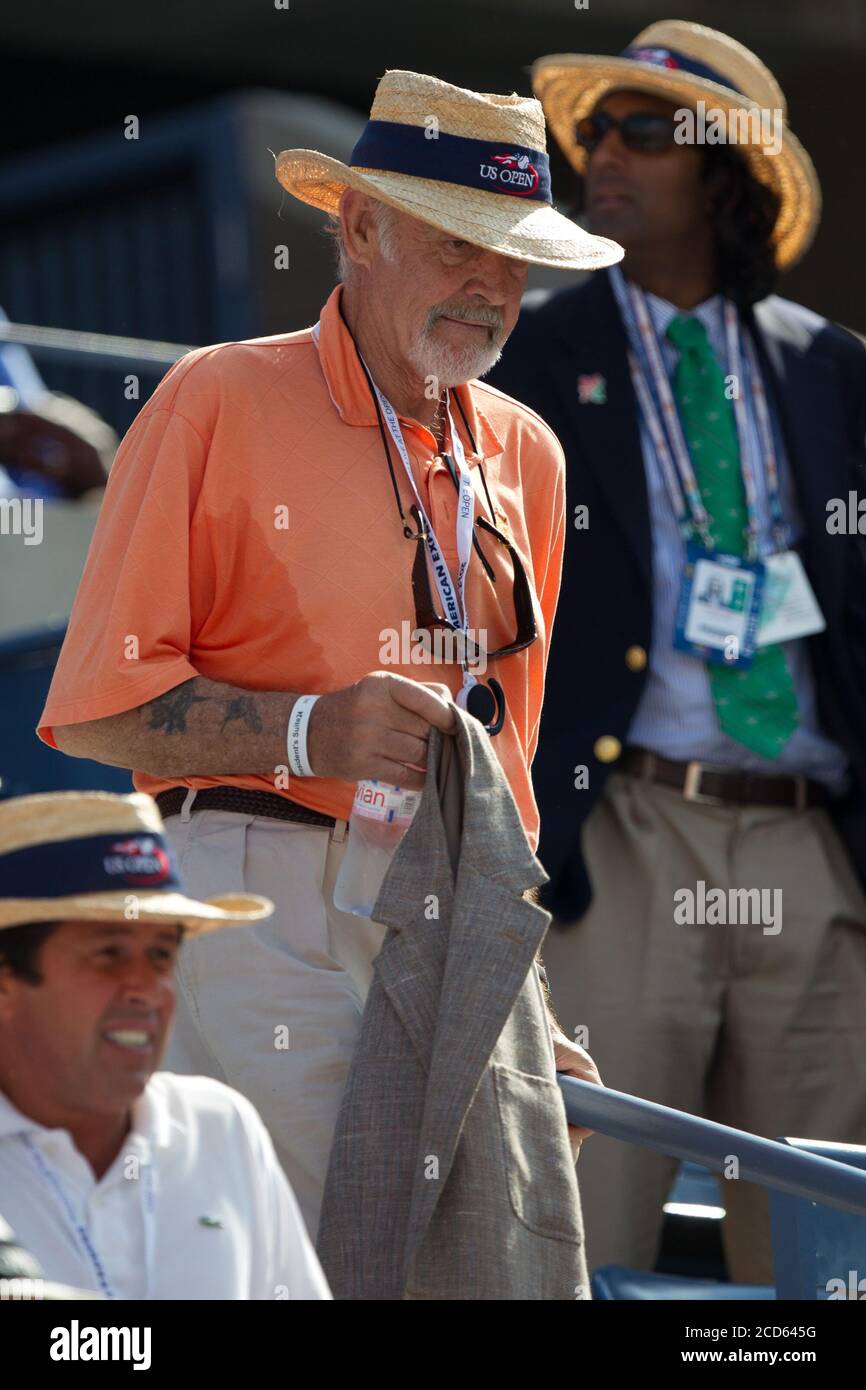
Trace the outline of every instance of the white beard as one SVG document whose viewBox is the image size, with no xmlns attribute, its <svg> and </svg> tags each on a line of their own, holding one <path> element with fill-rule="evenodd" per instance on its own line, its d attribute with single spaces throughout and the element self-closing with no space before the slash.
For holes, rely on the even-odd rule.
<svg viewBox="0 0 866 1390">
<path fill-rule="evenodd" d="M 468 345 L 461 349 L 454 349 L 434 341 L 428 336 L 416 345 L 409 354 L 410 362 L 422 378 L 435 377 L 441 388 L 457 387 L 474 378 L 481 377 L 491 370 L 501 357 L 502 347 L 495 342 L 481 346 Z"/>
</svg>

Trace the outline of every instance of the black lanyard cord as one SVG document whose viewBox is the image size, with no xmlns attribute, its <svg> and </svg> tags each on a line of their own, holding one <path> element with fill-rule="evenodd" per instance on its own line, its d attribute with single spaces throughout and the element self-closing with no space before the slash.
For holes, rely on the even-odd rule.
<svg viewBox="0 0 866 1390">
<path fill-rule="evenodd" d="M 401 520 L 403 524 L 403 531 L 406 538 L 416 540 L 420 538 L 426 540 L 426 531 L 417 533 L 412 530 L 407 521 L 402 505 L 387 438 L 387 432 L 376 392 L 371 377 L 359 354 L 359 358 L 369 385 L 376 412 L 381 439 L 387 462 L 391 481 Z"/>
</svg>

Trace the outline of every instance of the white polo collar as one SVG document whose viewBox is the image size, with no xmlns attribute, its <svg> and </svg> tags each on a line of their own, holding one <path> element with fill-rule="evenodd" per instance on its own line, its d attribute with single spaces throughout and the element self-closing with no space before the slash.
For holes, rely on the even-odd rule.
<svg viewBox="0 0 866 1390">
<path fill-rule="evenodd" d="M 133 1142 L 136 1147 L 166 1149 L 171 1144 L 172 1132 L 183 1128 L 172 1118 L 156 1072 L 149 1080 L 142 1094 L 132 1105 L 131 1128 L 125 1143 Z M 71 1145 L 70 1136 L 66 1130 L 46 1127 L 17 1109 L 5 1094 L 0 1091 L 0 1140 L 26 1134 L 43 1142 L 57 1143 L 62 1135 Z"/>
</svg>

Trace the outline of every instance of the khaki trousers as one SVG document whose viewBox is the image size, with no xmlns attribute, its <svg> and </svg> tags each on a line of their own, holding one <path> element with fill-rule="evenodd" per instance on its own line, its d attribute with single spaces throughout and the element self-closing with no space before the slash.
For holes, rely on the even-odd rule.
<svg viewBox="0 0 866 1390">
<path fill-rule="evenodd" d="M 384 926 L 334 909 L 333 888 L 346 843 L 344 821 L 332 830 L 218 810 L 194 811 L 169 818 L 165 824 L 187 890 L 200 898 L 244 890 L 269 896 L 277 905 L 273 918 L 254 926 L 228 928 L 185 942 L 179 958 L 177 1015 L 164 1065 L 171 1071 L 215 1077 L 238 1089 L 253 1102 L 267 1126 L 314 1241 L 332 1136 L 372 974 L 372 964 L 385 936 Z"/>
<path fill-rule="evenodd" d="M 554 1005 L 566 1034 L 586 1027 L 586 1045 L 610 1087 L 772 1138 L 785 1135 L 866 1144 L 866 899 L 826 812 L 689 803 L 676 791 L 616 773 L 584 828 L 584 848 L 594 889 L 593 904 L 579 924 L 551 927 L 542 950 Z M 651 1270 L 656 1257 L 663 1207 L 678 1163 L 661 1155 L 597 1135 L 585 1142 L 578 1166 L 590 1267 L 612 1263 Z M 764 1188 L 722 1177 L 725 1249 L 734 1282 L 773 1283 L 768 1204 Z M 781 931 L 772 935 L 759 925 L 677 925 L 674 892 L 696 888 L 700 879 L 710 888 L 781 889 Z"/>
</svg>

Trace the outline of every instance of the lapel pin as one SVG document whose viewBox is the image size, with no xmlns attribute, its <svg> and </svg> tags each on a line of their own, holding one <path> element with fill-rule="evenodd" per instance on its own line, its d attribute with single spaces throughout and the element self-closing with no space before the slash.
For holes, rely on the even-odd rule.
<svg viewBox="0 0 866 1390">
<path fill-rule="evenodd" d="M 220 1219 L 206 1215 L 199 1216 L 199 1225 L 206 1228 L 217 1229 L 223 1229 L 223 1224 Z"/>
<path fill-rule="evenodd" d="M 606 404 L 607 385 L 605 377 L 599 373 L 578 375 L 577 384 L 580 404 Z"/>
</svg>

